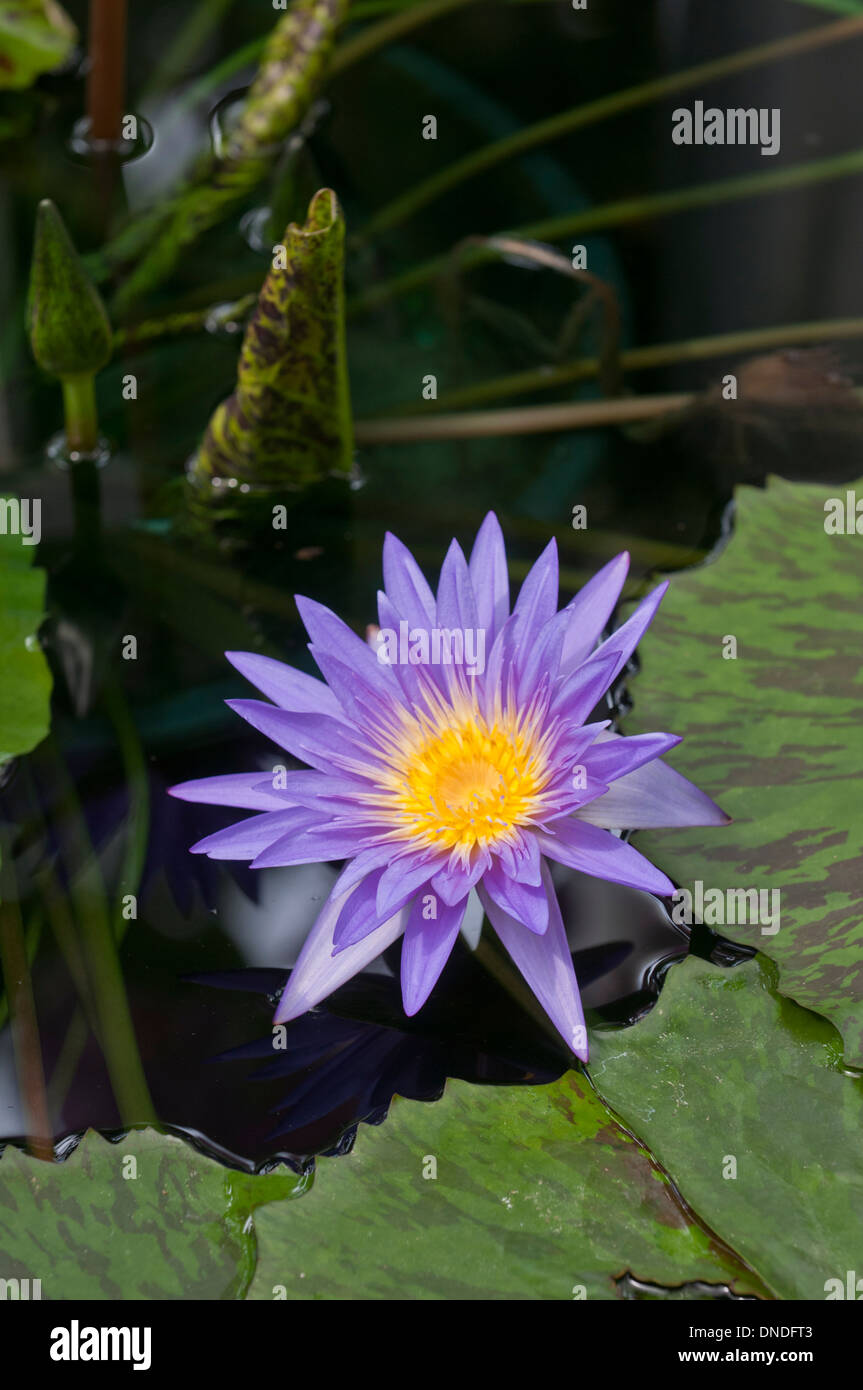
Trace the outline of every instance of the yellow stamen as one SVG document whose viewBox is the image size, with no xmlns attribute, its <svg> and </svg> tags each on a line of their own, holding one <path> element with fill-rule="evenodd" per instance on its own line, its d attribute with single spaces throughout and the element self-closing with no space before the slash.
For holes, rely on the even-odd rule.
<svg viewBox="0 0 863 1390">
<path fill-rule="evenodd" d="M 529 824 L 539 810 L 549 771 L 545 742 L 531 711 L 508 712 L 499 708 L 490 723 L 467 698 L 456 707 L 440 705 L 429 714 L 407 720 L 394 737 L 390 758 L 392 769 L 386 800 L 397 837 L 423 846 L 458 851 L 466 860 L 474 847 L 495 849 L 512 840 L 516 826 Z"/>
</svg>

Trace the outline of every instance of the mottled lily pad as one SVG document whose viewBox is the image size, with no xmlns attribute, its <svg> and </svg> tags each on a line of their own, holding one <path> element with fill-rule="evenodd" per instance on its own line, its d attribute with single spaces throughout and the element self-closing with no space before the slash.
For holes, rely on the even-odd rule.
<svg viewBox="0 0 863 1390">
<path fill-rule="evenodd" d="M 115 1145 L 90 1132 L 67 1161 L 61 1164 L 42 1163 L 8 1147 L 0 1163 L 0 1278 L 40 1280 L 42 1299 L 109 1300 L 221 1299 L 242 1297 L 255 1267 L 255 1238 L 251 1210 L 257 1202 L 289 1197 L 302 1189 L 302 1182 L 290 1175 L 255 1177 L 228 1171 L 175 1138 L 143 1131 L 130 1133 Z"/>
<path fill-rule="evenodd" d="M 655 1283 L 731 1283 L 738 1292 L 764 1292 L 762 1284 L 687 1214 L 669 1182 L 630 1135 L 617 1126 L 581 1076 L 571 1072 L 555 1084 L 539 1088 L 478 1087 L 450 1081 L 443 1099 L 433 1104 L 397 1100 L 386 1123 L 379 1129 L 362 1129 L 350 1156 L 320 1160 L 313 1192 L 300 1202 L 267 1206 L 258 1215 L 259 1262 L 249 1297 L 264 1299 L 439 1300 L 621 1298 L 615 1279 L 628 1273 Z"/>
<path fill-rule="evenodd" d="M 722 830 L 695 829 L 642 833 L 636 838 L 637 847 L 690 891 L 699 879 L 707 888 L 779 890 L 779 931 L 707 921 L 723 934 L 758 947 L 779 964 L 781 991 L 830 1018 L 842 1032 L 849 1064 L 863 1065 L 863 821 L 860 792 L 863 758 L 863 534 L 827 534 L 825 502 L 836 495 L 845 504 L 847 490 L 863 500 L 863 483 L 846 487 L 799 485 L 771 479 L 766 491 L 746 487 L 738 490 L 735 532 L 714 563 L 672 577 L 670 590 L 640 649 L 643 673 L 634 684 L 635 709 L 624 730 L 666 729 L 686 735 L 668 761 L 710 793 L 734 819 Z M 737 658 L 724 657 L 731 637 L 737 640 Z"/>
<path fill-rule="evenodd" d="M 671 969 L 656 1009 L 631 1029 L 592 1036 L 591 1076 L 601 1095 L 672 1176 L 686 1202 L 756 1271 L 778 1298 L 824 1300 L 829 1279 L 846 1281 L 848 1271 L 861 1269 L 860 1212 L 863 1208 L 863 1082 L 842 1072 L 840 1037 L 827 1021 L 779 996 L 772 986 L 776 968 L 761 957 L 726 971 L 693 958 Z"/>
</svg>

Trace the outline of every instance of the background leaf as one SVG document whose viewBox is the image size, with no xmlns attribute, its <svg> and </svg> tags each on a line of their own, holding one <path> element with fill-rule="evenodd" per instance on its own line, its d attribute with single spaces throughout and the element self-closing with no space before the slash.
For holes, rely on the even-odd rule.
<svg viewBox="0 0 863 1390">
<path fill-rule="evenodd" d="M 289 225 L 284 238 L 286 266 L 270 269 L 244 338 L 235 393 L 218 407 L 212 418 L 196 462 L 196 477 L 238 478 L 248 484 L 300 486 L 333 472 L 349 473 L 352 460 L 352 429 L 344 334 L 343 281 L 344 224 L 335 194 L 326 188 L 313 197 L 305 226 Z"/>
<path fill-rule="evenodd" d="M 579 1284 L 590 1298 L 610 1299 L 620 1296 L 613 1280 L 629 1271 L 651 1282 L 734 1281 L 738 1291 L 762 1289 L 730 1251 L 721 1248 L 685 1213 L 668 1182 L 634 1141 L 615 1124 L 582 1077 L 573 1072 L 545 1088 L 478 1087 L 451 1081 L 443 1099 L 433 1104 L 397 1100 L 383 1127 L 362 1130 L 350 1156 L 321 1160 L 312 1197 L 299 1203 L 268 1206 L 258 1217 L 259 1263 L 249 1297 L 268 1299 L 283 1285 L 289 1299 L 415 1300 L 534 1299 L 570 1300 Z M 422 1178 L 427 1156 L 437 1159 L 437 1178 Z"/>
<path fill-rule="evenodd" d="M 699 878 L 706 887 L 780 890 L 780 927 L 776 935 L 762 935 L 758 926 L 716 928 L 758 947 L 780 964 L 780 988 L 801 1003 L 827 1015 L 843 1033 L 849 1063 L 863 1063 L 863 830 L 859 789 L 863 766 L 863 727 L 859 715 L 863 692 L 863 540 L 857 535 L 826 535 L 824 500 L 847 489 L 794 484 L 771 478 L 767 490 L 738 489 L 735 534 L 715 563 L 675 575 L 657 618 L 640 647 L 644 676 L 635 685 L 635 713 L 626 720 L 626 733 L 654 727 L 687 734 L 669 761 L 709 792 L 734 819 L 722 830 L 659 831 L 638 835 L 637 846 L 689 890 Z M 737 660 L 722 659 L 723 639 L 737 637 Z"/>
<path fill-rule="evenodd" d="M 36 547 L 23 544 L 21 536 L 3 531 L 0 535 L 0 658 L 0 765 L 9 758 L 28 751 L 41 741 L 48 731 L 50 720 L 51 674 L 36 637 L 44 612 L 45 574 L 32 565 Z M 17 503 L 17 499 L 0 498 L 0 509 L 4 503 Z"/>
<path fill-rule="evenodd" d="M 29 86 L 41 73 L 52 71 L 69 57 L 77 37 L 76 27 L 56 0 L 0 0 L 0 88 L 21 88 Z"/>
<path fill-rule="evenodd" d="M 778 996 L 772 986 L 773 967 L 760 958 L 726 971 L 692 957 L 670 971 L 656 1008 L 632 1029 L 593 1036 L 591 1074 L 600 1094 L 673 1176 L 685 1200 L 757 1271 L 779 1298 L 824 1299 L 826 1281 L 860 1268 L 860 1226 L 855 1216 L 863 1202 L 863 1157 L 859 1143 L 863 1113 L 863 1081 L 843 1074 L 838 1034 L 826 1021 Z M 723 1176 L 729 1157 L 737 1159 L 736 1177 Z"/>
</svg>

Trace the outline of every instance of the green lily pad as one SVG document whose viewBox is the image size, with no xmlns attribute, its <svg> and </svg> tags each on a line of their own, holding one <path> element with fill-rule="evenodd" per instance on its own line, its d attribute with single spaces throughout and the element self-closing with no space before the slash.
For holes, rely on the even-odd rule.
<svg viewBox="0 0 863 1390">
<path fill-rule="evenodd" d="M 633 1028 L 593 1036 L 591 1074 L 599 1093 L 672 1175 L 684 1199 L 752 1267 L 779 1298 L 824 1300 L 827 1282 L 861 1269 L 859 1212 L 863 1206 L 863 1082 L 842 1072 L 840 1038 L 830 1023 L 778 996 L 772 986 L 775 968 L 761 957 L 727 971 L 692 958 L 671 970 L 656 1008 Z"/>
<path fill-rule="evenodd" d="M 77 38 L 77 28 L 56 0 L 0 0 L 0 88 L 23 88 L 28 86 L 41 74 L 57 68 L 69 57 Z"/>
<path fill-rule="evenodd" d="M 685 888 L 779 890 L 779 931 L 704 917 L 720 933 L 758 947 L 779 964 L 781 991 L 832 1019 L 843 1035 L 849 1064 L 863 1065 L 863 818 L 860 814 L 860 780 L 863 775 L 863 536 L 826 533 L 825 501 L 850 491 L 863 499 L 863 483 L 851 488 L 793 484 L 772 478 L 766 491 L 745 487 L 738 490 L 735 532 L 715 563 L 675 575 L 657 618 L 640 647 L 643 674 L 635 683 L 635 711 L 626 721 L 626 733 L 657 727 L 687 735 L 668 761 L 710 793 L 734 819 L 728 828 L 644 832 L 637 837 L 638 848 L 665 868 Z M 738 643 L 736 660 L 722 656 L 730 636 Z"/>
<path fill-rule="evenodd" d="M 439 1300 L 615 1298 L 621 1296 L 614 1279 L 630 1272 L 642 1280 L 678 1285 L 687 1280 L 733 1285 L 737 1291 L 764 1293 L 763 1286 L 683 1208 L 668 1180 L 630 1136 L 617 1126 L 581 1076 L 573 1072 L 545 1088 L 476 1087 L 462 1081 L 449 1082 L 444 1098 L 434 1104 L 397 1100 L 383 1127 L 362 1129 L 350 1156 L 320 1160 L 313 1194 L 298 1203 L 269 1205 L 257 1215 L 259 1260 L 249 1297 L 263 1299 Z"/>
<path fill-rule="evenodd" d="M 42 1299 L 109 1300 L 224 1299 L 242 1297 L 254 1270 L 256 1246 L 251 1211 L 258 1202 L 296 1196 L 306 1184 L 292 1175 L 249 1176 L 227 1170 L 174 1137 L 143 1131 L 131 1132 L 116 1145 L 90 1132 L 67 1161 L 61 1164 L 39 1162 L 9 1147 L 0 1162 L 0 1244 L 3 1279 L 40 1279 Z"/>
<path fill-rule="evenodd" d="M 3 674 L 0 684 L 0 764 L 35 747 L 49 731 L 51 674 L 36 635 L 44 614 L 45 574 L 32 564 L 36 547 L 23 543 L 24 536 L 13 533 L 13 527 L 21 525 L 18 498 L 0 498 L 0 508 L 5 510 L 6 526 L 0 533 L 0 668 Z M 32 516 L 23 518 L 32 526 Z"/>
</svg>

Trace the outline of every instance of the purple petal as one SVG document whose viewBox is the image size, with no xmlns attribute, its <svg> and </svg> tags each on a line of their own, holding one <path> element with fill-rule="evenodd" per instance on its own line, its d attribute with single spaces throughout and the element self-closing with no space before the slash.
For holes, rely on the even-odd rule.
<svg viewBox="0 0 863 1390">
<path fill-rule="evenodd" d="M 628 572 L 630 558 L 628 552 L 622 552 L 593 576 L 556 618 L 565 632 L 561 662 L 561 670 L 568 673 L 588 657 L 596 644 L 617 603 Z"/>
<path fill-rule="evenodd" d="M 543 883 L 548 896 L 549 918 L 548 928 L 542 937 L 525 930 L 522 925 L 497 906 L 480 884 L 478 891 L 488 918 L 520 972 L 570 1049 L 584 1062 L 588 1061 L 587 1033 L 575 974 L 557 899 L 548 868 L 543 865 Z"/>
<path fill-rule="evenodd" d="M 302 769 L 283 774 L 284 790 L 274 794 L 282 797 L 282 804 L 304 806 L 335 816 L 344 816 L 350 811 L 356 813 L 357 817 L 375 814 L 366 806 L 363 798 L 373 792 L 373 785 L 369 781 Z M 258 783 L 261 790 L 272 786 L 272 777 Z"/>
<path fill-rule="evenodd" d="M 436 920 L 426 920 L 423 916 L 425 907 L 421 896 L 414 900 L 407 919 L 401 957 L 401 980 L 404 1011 L 409 1016 L 415 1015 L 426 1001 L 446 964 L 459 931 L 467 905 L 466 899 L 454 906 L 444 906 Z"/>
<path fill-rule="evenodd" d="M 393 858 L 393 846 L 391 841 L 383 838 L 380 842 L 358 852 L 342 871 L 336 884 L 340 894 L 346 894 L 369 874 L 392 862 Z"/>
<path fill-rule="evenodd" d="M 507 914 L 532 932 L 541 935 L 547 930 L 549 919 L 548 897 L 543 883 L 532 885 L 511 880 L 496 864 L 483 876 L 483 887 L 491 899 Z"/>
<path fill-rule="evenodd" d="M 652 761 L 615 780 L 604 795 L 579 808 L 575 813 L 578 819 L 595 826 L 619 829 L 656 828 L 728 824 L 731 818 L 708 796 L 682 775 L 660 761 Z M 633 740 L 623 739 L 624 744 Z"/>
<path fill-rule="evenodd" d="M 667 752 L 682 741 L 681 736 L 658 732 L 624 737 L 611 732 L 599 734 L 586 756 L 585 761 L 589 775 L 608 784 Z"/>
<path fill-rule="evenodd" d="M 410 894 L 429 881 L 440 863 L 440 854 L 430 850 L 411 855 L 405 855 L 391 860 L 381 877 L 377 893 L 377 909 L 382 916 L 397 909 L 395 905 L 401 905 Z"/>
<path fill-rule="evenodd" d="M 534 633 L 555 615 L 558 601 L 559 571 L 556 540 L 552 539 L 530 570 L 523 583 L 512 614 L 518 621 L 519 634 Z"/>
<path fill-rule="evenodd" d="M 346 898 L 333 932 L 334 955 L 354 944 L 382 924 L 382 920 L 376 909 L 376 892 L 382 869 L 369 874 Z"/>
<path fill-rule="evenodd" d="M 426 629 L 434 624 L 436 607 L 434 596 L 416 561 L 408 549 L 395 536 L 388 532 L 385 537 L 383 549 L 383 568 L 385 589 L 389 598 L 399 613 L 413 626 Z"/>
<path fill-rule="evenodd" d="M 294 833 L 300 833 L 320 820 L 320 816 L 307 808 L 293 807 L 285 810 L 257 815 L 203 838 L 191 847 L 191 852 L 205 854 L 214 859 L 235 860 L 252 860 L 275 841 Z"/>
<path fill-rule="evenodd" d="M 295 596 L 295 601 L 312 644 L 321 651 L 328 652 L 365 675 L 367 680 L 373 684 L 386 673 L 386 667 L 381 665 L 375 652 L 370 645 L 324 605 L 303 596 Z"/>
<path fill-rule="evenodd" d="M 274 1023 L 284 1023 L 302 1015 L 360 971 L 385 950 L 402 933 L 407 910 L 402 911 L 353 946 L 333 956 L 333 933 L 346 897 L 334 889 L 304 944 L 275 1014 Z"/>
<path fill-rule="evenodd" d="M 453 906 L 462 901 L 479 880 L 490 864 L 490 858 L 487 851 L 475 853 L 472 864 L 466 868 L 462 863 L 449 861 L 437 871 L 431 881 L 431 889 L 439 895 L 447 906 Z"/>
<path fill-rule="evenodd" d="M 185 801 L 255 810 L 285 809 L 293 803 L 287 792 L 273 790 L 272 779 L 265 779 L 262 769 L 251 773 L 230 774 L 210 777 L 183 782 L 168 789 L 169 795 Z"/>
<path fill-rule="evenodd" d="M 335 770 L 352 772 L 373 770 L 374 760 L 369 748 L 351 728 L 325 714 L 296 714 L 256 700 L 228 700 L 226 704 L 256 729 L 295 757 L 326 773 Z"/>
<path fill-rule="evenodd" d="M 581 725 L 610 686 L 618 667 L 619 655 L 600 648 L 595 655 L 578 667 L 562 684 L 555 694 L 551 709 L 552 713 L 575 725 Z"/>
<path fill-rule="evenodd" d="M 581 819 L 567 818 L 552 823 L 548 833 L 535 831 L 541 852 L 550 858 L 586 874 L 665 896 L 671 896 L 675 890 L 670 880 L 633 847 L 602 829 Z"/>
<path fill-rule="evenodd" d="M 292 830 L 273 841 L 253 859 L 251 867 L 257 869 L 342 860 L 351 857 L 368 844 L 371 834 L 368 826 L 342 823 L 311 825 L 308 829 L 302 828 L 296 833 Z M 308 816 L 315 814 L 307 811 Z"/>
<path fill-rule="evenodd" d="M 441 570 L 437 594 L 436 617 L 437 626 L 444 629 L 475 630 L 478 625 L 476 604 L 467 562 L 459 544 L 452 540 Z"/>
<path fill-rule="evenodd" d="M 551 683 L 558 676 L 563 643 L 563 634 L 553 621 L 544 626 L 533 641 L 522 642 L 518 657 L 519 674 L 518 678 L 517 697 L 520 704 L 528 703 L 544 677 Z"/>
<path fill-rule="evenodd" d="M 328 714 L 340 718 L 340 712 L 335 698 L 322 682 L 281 662 L 258 654 L 232 651 L 225 653 L 226 657 L 245 678 L 279 707 L 298 713 Z"/>
<path fill-rule="evenodd" d="M 411 704 L 421 706 L 424 702 L 424 691 L 422 681 L 417 666 L 397 661 L 389 667 Z M 379 624 L 382 629 L 389 629 L 400 642 L 400 623 L 407 620 L 397 611 L 386 593 L 378 591 L 378 608 Z M 408 641 L 410 641 L 410 633 L 418 630 L 408 623 Z M 428 625 L 424 622 L 422 630 L 428 631 Z"/>
<path fill-rule="evenodd" d="M 497 517 L 493 512 L 489 512 L 480 527 L 472 550 L 469 565 L 471 580 L 476 601 L 478 626 L 487 628 L 489 634 L 487 645 L 491 645 L 509 615 L 509 582 L 504 538 Z"/>
<path fill-rule="evenodd" d="M 379 661 L 376 656 L 374 675 L 368 668 L 360 672 L 351 664 L 311 643 L 309 649 L 341 706 L 353 724 L 362 726 L 383 721 L 388 725 L 392 724 L 394 705 L 403 702 L 403 695 L 388 663 Z"/>
<path fill-rule="evenodd" d="M 510 878 L 517 882 L 536 886 L 541 883 L 541 856 L 533 833 L 516 830 L 516 837 L 513 843 L 504 845 L 500 850 L 496 851 L 503 872 Z"/>
<path fill-rule="evenodd" d="M 649 594 L 639 605 L 627 621 L 614 631 L 608 639 L 596 649 L 596 655 L 615 651 L 619 653 L 617 664 L 611 679 L 615 679 L 626 663 L 652 621 L 668 587 L 668 581 L 665 581 Z"/>
</svg>

